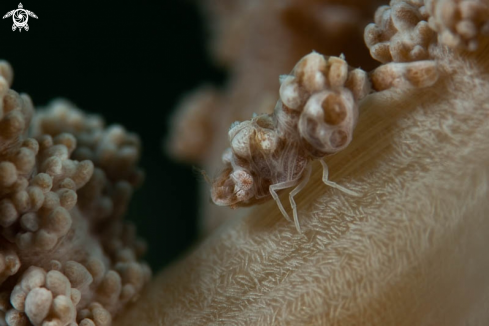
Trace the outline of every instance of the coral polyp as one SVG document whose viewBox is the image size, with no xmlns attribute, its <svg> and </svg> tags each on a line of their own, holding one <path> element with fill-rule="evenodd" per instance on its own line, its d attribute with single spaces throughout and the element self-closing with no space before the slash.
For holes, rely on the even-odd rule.
<svg viewBox="0 0 489 326">
<path fill-rule="evenodd" d="M 139 138 L 118 126 L 105 127 L 103 119 L 94 115 L 87 115 L 66 101 L 54 101 L 45 108 L 35 110 L 29 96 L 10 90 L 14 72 L 6 62 L 0 62 L 0 325 L 18 326 L 31 325 L 60 325 L 107 326 L 124 305 L 136 298 L 151 274 L 149 266 L 139 260 L 145 250 L 145 244 L 136 237 L 134 226 L 123 221 L 122 217 L 134 187 L 141 183 L 143 174 L 136 166 L 140 150 Z"/>
</svg>

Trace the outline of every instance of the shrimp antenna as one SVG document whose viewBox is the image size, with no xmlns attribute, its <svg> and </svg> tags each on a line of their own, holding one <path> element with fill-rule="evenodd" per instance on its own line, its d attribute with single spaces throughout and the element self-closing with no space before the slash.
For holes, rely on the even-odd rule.
<svg viewBox="0 0 489 326">
<path fill-rule="evenodd" d="M 195 166 L 192 166 L 192 170 L 197 176 L 199 180 L 201 175 L 203 177 L 205 182 L 209 185 L 212 185 L 213 181 L 212 180 L 208 175 L 206 171 L 202 169 Z"/>
</svg>

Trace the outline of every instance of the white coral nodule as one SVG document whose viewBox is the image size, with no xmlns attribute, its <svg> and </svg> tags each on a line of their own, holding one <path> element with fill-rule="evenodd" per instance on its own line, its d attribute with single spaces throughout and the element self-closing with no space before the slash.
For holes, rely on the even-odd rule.
<svg viewBox="0 0 489 326">
<path fill-rule="evenodd" d="M 87 115 L 65 101 L 55 101 L 46 108 L 35 110 L 28 96 L 18 94 L 10 88 L 14 74 L 9 64 L 2 61 L 0 65 L 0 326 L 63 326 L 72 325 L 110 326 L 114 315 L 127 303 L 135 299 L 152 274 L 148 266 L 139 260 L 146 245 L 135 236 L 134 226 L 120 220 L 133 189 L 142 181 L 142 173 L 136 166 L 140 150 L 139 140 L 136 135 L 128 133 L 120 126 L 105 127 L 101 117 Z"/>
</svg>

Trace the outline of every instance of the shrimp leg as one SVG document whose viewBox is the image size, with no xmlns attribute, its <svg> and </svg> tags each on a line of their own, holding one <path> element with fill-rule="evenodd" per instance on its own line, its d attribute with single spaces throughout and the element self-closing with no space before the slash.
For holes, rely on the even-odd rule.
<svg viewBox="0 0 489 326">
<path fill-rule="evenodd" d="M 275 184 L 271 185 L 270 185 L 269 189 L 270 193 L 277 204 L 281 212 L 286 219 L 290 222 L 292 222 L 292 221 L 287 213 L 284 208 L 282 204 L 276 191 L 286 189 L 291 187 L 297 184 L 297 179 L 293 180 L 292 180 Z"/>
<path fill-rule="evenodd" d="M 347 194 L 358 197 L 361 195 L 349 189 L 348 189 L 341 186 L 336 183 L 329 180 L 328 179 L 328 174 L 329 174 L 327 165 L 326 164 L 323 159 L 318 160 L 320 161 L 323 167 L 323 176 L 322 180 L 325 185 L 335 188 Z"/>
<path fill-rule="evenodd" d="M 289 198 L 293 212 L 294 221 L 296 228 L 299 233 L 303 233 L 301 231 L 299 222 L 298 217 L 297 206 L 293 197 L 297 194 L 305 187 L 308 182 L 310 178 L 311 172 L 312 170 L 310 165 L 308 165 L 305 172 L 304 176 L 300 183 L 289 193 Z"/>
</svg>

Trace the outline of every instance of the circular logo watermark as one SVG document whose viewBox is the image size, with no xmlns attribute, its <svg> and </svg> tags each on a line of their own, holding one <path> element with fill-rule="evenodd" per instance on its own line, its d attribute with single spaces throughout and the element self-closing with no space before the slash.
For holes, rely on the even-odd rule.
<svg viewBox="0 0 489 326">
<path fill-rule="evenodd" d="M 22 3 L 19 3 L 18 8 L 11 11 L 4 15 L 3 19 L 10 17 L 11 15 L 13 19 L 12 31 L 19 30 L 20 33 L 23 28 L 27 31 L 29 30 L 29 25 L 27 24 L 28 22 L 29 16 L 37 19 L 39 17 L 32 12 L 28 10 L 23 9 L 23 7 Z"/>
</svg>

